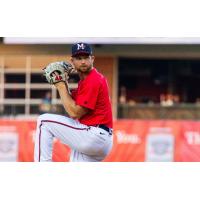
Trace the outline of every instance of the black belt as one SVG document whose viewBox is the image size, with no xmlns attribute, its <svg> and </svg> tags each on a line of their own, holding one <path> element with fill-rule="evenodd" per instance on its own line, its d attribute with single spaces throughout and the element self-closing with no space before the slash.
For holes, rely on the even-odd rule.
<svg viewBox="0 0 200 200">
<path fill-rule="evenodd" d="M 112 136 L 112 129 L 102 124 L 98 125 L 95 125 L 98 127 L 108 132 L 110 136 L 111 134 Z"/>
</svg>

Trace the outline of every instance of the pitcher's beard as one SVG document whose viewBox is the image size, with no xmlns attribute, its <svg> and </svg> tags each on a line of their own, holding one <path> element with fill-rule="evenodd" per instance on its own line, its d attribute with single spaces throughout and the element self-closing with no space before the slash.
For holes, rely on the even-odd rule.
<svg viewBox="0 0 200 200">
<path fill-rule="evenodd" d="M 89 73 L 91 71 L 92 67 L 83 66 L 79 68 L 81 69 L 77 70 L 82 73 Z"/>
</svg>

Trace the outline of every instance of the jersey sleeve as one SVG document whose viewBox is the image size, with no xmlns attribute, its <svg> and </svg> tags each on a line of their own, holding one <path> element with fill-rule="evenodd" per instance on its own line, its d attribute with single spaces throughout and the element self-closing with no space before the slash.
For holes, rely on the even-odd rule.
<svg viewBox="0 0 200 200">
<path fill-rule="evenodd" d="M 77 94 L 76 103 L 76 104 L 92 110 L 94 110 L 97 100 L 100 88 L 100 82 L 94 81 L 93 83 L 89 83 L 89 82 L 84 84 L 80 89 Z"/>
</svg>

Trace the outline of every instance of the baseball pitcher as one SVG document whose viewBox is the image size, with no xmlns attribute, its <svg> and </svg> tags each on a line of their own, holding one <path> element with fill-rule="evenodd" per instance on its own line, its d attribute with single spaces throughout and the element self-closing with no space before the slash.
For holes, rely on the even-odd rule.
<svg viewBox="0 0 200 200">
<path fill-rule="evenodd" d="M 111 104 L 108 91 L 108 86 L 106 78 L 93 67 L 94 57 L 90 45 L 83 43 L 77 43 L 72 46 L 72 51 L 71 62 L 74 66 L 67 62 L 58 62 L 50 63 L 44 70 L 44 74 L 48 82 L 56 87 L 59 93 L 63 106 L 70 117 L 53 114 L 43 114 L 38 117 L 34 153 L 34 161 L 39 162 L 52 161 L 53 139 L 55 137 L 71 148 L 70 162 L 89 162 L 102 161 L 107 156 L 111 149 L 113 141 L 112 130 L 113 123 L 112 118 Z M 70 94 L 68 86 L 68 77 L 74 69 L 78 72 L 80 79 L 77 89 Z"/>
</svg>

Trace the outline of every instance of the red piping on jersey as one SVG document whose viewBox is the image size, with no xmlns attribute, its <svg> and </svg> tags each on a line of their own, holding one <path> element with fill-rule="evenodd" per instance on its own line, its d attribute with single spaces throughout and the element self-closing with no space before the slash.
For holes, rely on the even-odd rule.
<svg viewBox="0 0 200 200">
<path fill-rule="evenodd" d="M 49 120 L 41 120 L 41 123 L 39 127 L 40 130 L 39 135 L 39 161 L 40 163 L 41 150 L 41 146 L 40 148 L 41 144 L 41 127 L 43 122 L 47 122 L 59 124 L 73 129 L 78 130 L 87 130 L 90 128 L 77 128 L 63 123 L 55 121 Z"/>
</svg>

